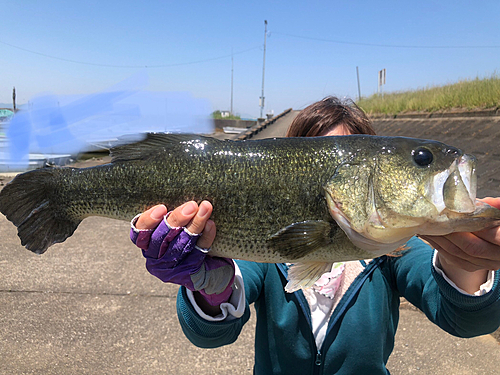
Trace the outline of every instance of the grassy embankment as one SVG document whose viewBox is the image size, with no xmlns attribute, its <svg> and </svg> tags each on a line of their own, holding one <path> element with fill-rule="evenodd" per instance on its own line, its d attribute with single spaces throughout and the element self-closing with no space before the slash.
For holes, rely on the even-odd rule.
<svg viewBox="0 0 500 375">
<path fill-rule="evenodd" d="M 214 111 L 211 116 L 213 119 L 217 119 L 234 120 L 240 120 L 241 118 L 242 117 L 231 114 L 229 116 L 223 117 L 222 116 L 221 111 L 217 110 L 218 111 Z"/>
<path fill-rule="evenodd" d="M 478 78 L 438 87 L 429 87 L 412 91 L 389 93 L 382 95 L 376 94 L 366 98 L 362 98 L 357 103 L 363 110 L 369 114 L 395 114 L 407 112 L 430 112 L 452 110 L 470 110 L 475 109 L 500 108 L 500 76 L 495 74 L 488 78 Z"/>
</svg>

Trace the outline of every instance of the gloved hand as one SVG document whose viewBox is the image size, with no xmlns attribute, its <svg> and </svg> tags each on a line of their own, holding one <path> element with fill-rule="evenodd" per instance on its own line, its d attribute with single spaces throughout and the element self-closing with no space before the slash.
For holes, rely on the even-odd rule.
<svg viewBox="0 0 500 375">
<path fill-rule="evenodd" d="M 215 306 L 228 301 L 231 295 L 234 276 L 234 263 L 231 259 L 216 257 L 211 257 L 207 254 L 215 236 L 215 226 L 213 222 L 208 220 L 213 209 L 209 202 L 203 201 L 198 208 L 195 202 L 189 202 L 166 214 L 167 208 L 162 205 L 154 207 L 142 214 L 135 217 L 132 221 L 132 228 L 130 234 L 132 242 L 143 250 L 143 254 L 146 259 L 146 266 L 149 272 L 163 281 L 185 286 L 192 291 L 198 291 L 210 305 Z"/>
</svg>

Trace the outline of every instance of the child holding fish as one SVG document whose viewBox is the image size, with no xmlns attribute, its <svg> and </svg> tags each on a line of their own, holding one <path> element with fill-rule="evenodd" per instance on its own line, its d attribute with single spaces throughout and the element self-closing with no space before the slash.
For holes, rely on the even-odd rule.
<svg viewBox="0 0 500 375">
<path fill-rule="evenodd" d="M 500 326 L 500 277 L 497 271 L 500 267 L 500 228 L 495 227 L 472 233 L 454 233 L 442 236 L 425 236 L 432 247 L 416 237 L 411 238 L 400 253 L 367 260 L 334 263 L 313 286 L 289 294 L 284 291 L 290 264 L 258 263 L 210 256 L 209 249 L 216 236 L 215 224 L 210 219 L 212 205 L 207 200 L 197 204 L 191 200 L 169 213 L 164 205 L 155 206 L 134 219 L 130 238 L 143 250 L 149 272 L 164 281 L 181 285 L 177 302 L 179 319 L 186 336 L 196 345 L 202 347 L 216 347 L 234 342 L 250 315 L 249 305 L 254 303 L 257 315 L 254 373 L 308 373 L 387 374 L 385 365 L 393 348 L 399 313 L 399 300 L 402 295 L 426 314 L 429 319 L 454 336 L 468 337 L 490 333 Z M 365 114 L 354 105 L 329 97 L 304 109 L 293 122 L 288 132 L 288 137 L 360 134 L 375 134 Z M 500 199 L 487 198 L 485 202 L 500 209 Z"/>
</svg>

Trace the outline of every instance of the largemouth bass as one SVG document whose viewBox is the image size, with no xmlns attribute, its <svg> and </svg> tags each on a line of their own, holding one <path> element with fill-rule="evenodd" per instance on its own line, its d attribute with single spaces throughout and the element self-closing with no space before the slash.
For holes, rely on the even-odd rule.
<svg viewBox="0 0 500 375">
<path fill-rule="evenodd" d="M 137 214 L 156 204 L 165 203 L 170 210 L 189 200 L 209 200 L 214 206 L 212 217 L 217 226 L 217 236 L 211 250 L 210 255 L 270 263 L 289 262 L 296 265 L 291 271 L 287 292 L 310 286 L 335 262 L 373 258 L 396 250 L 414 235 L 442 235 L 457 231 L 473 231 L 500 224 L 500 211 L 476 200 L 475 158 L 455 148 L 439 142 L 408 138 L 355 135 L 330 137 L 266 139 L 255 141 L 223 141 L 195 135 L 150 134 L 144 141 L 111 150 L 113 158 L 110 164 L 88 168 L 46 168 L 20 174 L 0 191 L 0 210 L 17 228 L 22 245 L 36 253 L 43 253 L 50 246 L 71 236 L 81 221 L 88 216 L 103 216 L 116 219 L 129 220 Z"/>
</svg>

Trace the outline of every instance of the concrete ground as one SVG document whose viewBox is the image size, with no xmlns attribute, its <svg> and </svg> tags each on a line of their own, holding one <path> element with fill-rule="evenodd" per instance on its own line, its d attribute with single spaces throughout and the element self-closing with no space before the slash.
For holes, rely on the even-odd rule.
<svg viewBox="0 0 500 375">
<path fill-rule="evenodd" d="M 237 342 L 227 347 L 209 350 L 196 348 L 185 339 L 177 321 L 175 309 L 176 287 L 160 282 L 146 271 L 141 253 L 128 239 L 129 223 L 97 217 L 85 219 L 73 236 L 63 243 L 53 246 L 43 255 L 32 254 L 21 246 L 14 226 L 0 215 L 0 374 L 251 374 L 253 363 L 253 344 L 254 318 L 247 324 Z M 461 339 L 450 336 L 429 322 L 423 314 L 405 303 L 401 311 L 401 318 L 394 351 L 387 368 L 394 374 L 499 374 L 500 346 L 491 335 L 470 339 Z"/>
<path fill-rule="evenodd" d="M 241 369 L 251 373 L 253 352 L 252 327 L 248 325 L 237 343 L 229 347 L 211 350 L 197 349 L 185 339 L 176 318 L 175 302 L 177 287 L 160 282 L 146 271 L 142 254 L 128 240 L 129 223 L 95 217 L 84 220 L 74 235 L 63 244 L 53 246 L 48 252 L 40 256 L 32 253 L 21 247 L 14 227 L 2 216 L 0 220 L 0 232 L 3 238 L 0 247 L 0 374 L 216 374 L 235 374 Z"/>
<path fill-rule="evenodd" d="M 53 246 L 47 253 L 40 256 L 31 253 L 20 246 L 15 229 L 5 218 L 0 217 L 0 230 L 3 240 L 0 245 L 0 374 L 200 374 L 251 374 L 253 363 L 253 344 L 254 318 L 247 324 L 237 342 L 227 347 L 209 350 L 196 348 L 185 339 L 179 326 L 175 310 L 176 286 L 161 283 L 146 272 L 142 255 L 128 240 L 129 225 L 125 222 L 96 217 L 86 219 L 72 237 L 62 244 Z M 394 351 L 388 366 L 392 374 L 495 374 L 500 360 L 500 345 L 490 336 L 468 339 L 455 338 L 442 331 L 427 320 L 419 311 L 403 307 Z"/>
</svg>

